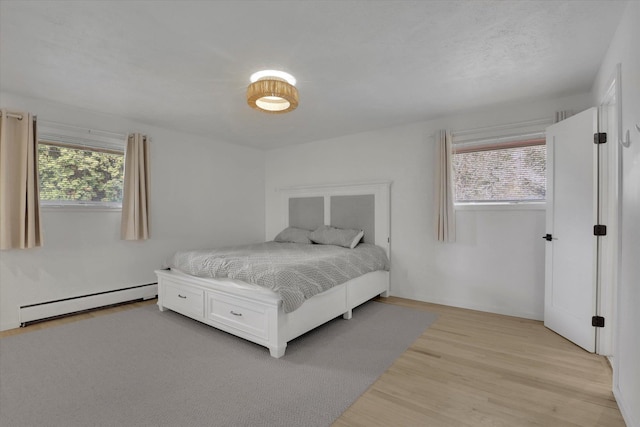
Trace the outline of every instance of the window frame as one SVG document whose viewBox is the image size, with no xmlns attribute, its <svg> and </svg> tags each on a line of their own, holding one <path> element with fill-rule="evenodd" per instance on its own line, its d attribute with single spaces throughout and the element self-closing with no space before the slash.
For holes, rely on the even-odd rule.
<svg viewBox="0 0 640 427">
<path fill-rule="evenodd" d="M 87 150 L 105 153 L 122 155 L 125 162 L 126 142 L 126 135 L 109 132 L 86 129 L 73 126 L 46 122 L 41 126 L 39 122 L 37 139 L 39 148 L 40 144 L 80 150 Z M 44 210 L 67 211 L 97 211 L 122 212 L 122 202 L 75 201 L 67 200 L 55 200 L 57 201 L 39 199 L 40 208 Z M 123 179 L 124 177 L 125 169 L 123 164 Z M 40 168 L 38 168 L 38 176 L 40 176 Z"/>
<path fill-rule="evenodd" d="M 534 146 L 546 145 L 546 139 L 544 131 L 522 134 L 514 134 L 501 137 L 477 138 L 468 138 L 463 141 L 458 142 L 454 140 L 452 146 L 452 162 L 455 154 L 487 151 Z M 454 210 L 488 210 L 542 210 L 546 209 L 546 194 L 544 200 L 507 200 L 485 201 L 456 201 L 454 174 L 456 174 L 452 163 L 452 188 L 454 192 Z"/>
</svg>

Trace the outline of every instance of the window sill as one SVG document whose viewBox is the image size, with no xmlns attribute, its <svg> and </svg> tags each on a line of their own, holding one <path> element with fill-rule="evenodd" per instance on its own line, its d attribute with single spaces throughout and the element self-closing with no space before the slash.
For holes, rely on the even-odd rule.
<svg viewBox="0 0 640 427">
<path fill-rule="evenodd" d="M 454 204 L 454 211 L 494 211 L 517 210 L 546 210 L 546 202 L 523 202 L 521 203 L 474 203 Z"/>
<path fill-rule="evenodd" d="M 49 204 L 45 205 L 41 203 L 40 208 L 42 211 L 57 212 L 65 212 L 69 211 L 80 212 L 121 212 L 123 207 L 113 207 L 97 205 L 68 204 L 57 204 L 59 205 Z"/>
</svg>

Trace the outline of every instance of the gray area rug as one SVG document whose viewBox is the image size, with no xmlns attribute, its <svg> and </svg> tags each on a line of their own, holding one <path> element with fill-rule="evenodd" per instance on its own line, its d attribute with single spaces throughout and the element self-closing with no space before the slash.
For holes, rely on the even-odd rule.
<svg viewBox="0 0 640 427">
<path fill-rule="evenodd" d="M 436 314 L 387 304 L 369 302 L 356 309 L 351 320 L 336 319 L 290 342 L 282 359 L 271 358 L 267 349 L 169 311 L 161 312 L 153 305 L 0 339 L 0 426 L 328 426 L 352 404 L 435 319 Z"/>
</svg>

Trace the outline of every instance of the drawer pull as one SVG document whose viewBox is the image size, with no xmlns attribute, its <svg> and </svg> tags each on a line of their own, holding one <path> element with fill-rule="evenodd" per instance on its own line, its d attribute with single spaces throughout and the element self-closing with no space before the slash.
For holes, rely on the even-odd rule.
<svg viewBox="0 0 640 427">
<path fill-rule="evenodd" d="M 187 297 L 180 294 L 178 294 L 178 297 L 184 299 L 188 298 Z"/>
<path fill-rule="evenodd" d="M 232 309 L 230 312 L 230 314 L 231 314 L 235 316 L 240 316 L 238 317 L 242 316 L 242 313 L 238 313 L 233 311 Z"/>
</svg>

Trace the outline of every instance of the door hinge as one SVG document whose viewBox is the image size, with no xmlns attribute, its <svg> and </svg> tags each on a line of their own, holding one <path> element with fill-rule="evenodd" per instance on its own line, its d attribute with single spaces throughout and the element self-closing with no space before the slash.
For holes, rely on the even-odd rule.
<svg viewBox="0 0 640 427">
<path fill-rule="evenodd" d="M 607 229 L 606 225 L 594 225 L 593 234 L 596 236 L 606 236 L 607 234 Z"/>
<path fill-rule="evenodd" d="M 595 327 L 604 327 L 605 325 L 605 318 L 601 316 L 593 316 L 592 319 L 592 326 Z"/>
<path fill-rule="evenodd" d="M 606 143 L 607 141 L 607 134 L 605 133 L 594 133 L 594 144 L 599 144 Z"/>
</svg>

